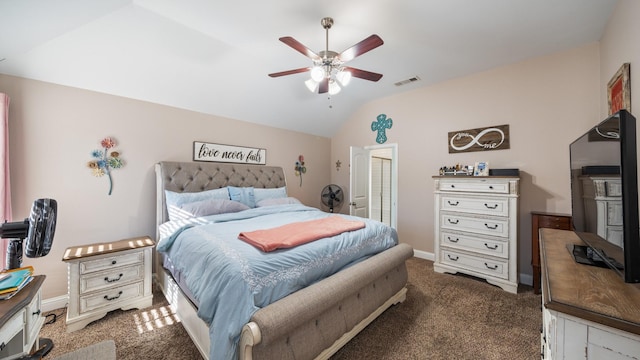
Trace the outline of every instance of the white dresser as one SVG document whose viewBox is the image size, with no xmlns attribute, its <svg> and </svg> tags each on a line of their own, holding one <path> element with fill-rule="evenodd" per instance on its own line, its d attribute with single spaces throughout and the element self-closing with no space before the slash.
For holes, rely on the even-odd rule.
<svg viewBox="0 0 640 360">
<path fill-rule="evenodd" d="M 517 254 L 519 177 L 510 177 L 434 176 L 435 182 L 435 217 L 434 221 L 435 237 L 435 254 L 434 271 L 442 273 L 463 273 L 481 278 L 511 293 L 517 293 L 518 278 Z"/>
<path fill-rule="evenodd" d="M 540 242 L 542 281 L 542 312 L 541 355 L 543 359 L 571 360 L 575 359 L 610 360 L 628 360 L 640 358 L 640 284 L 624 283 L 621 277 L 611 269 L 579 264 L 574 261 L 567 249 L 568 244 L 584 245 L 574 232 L 552 229 L 540 229 Z"/>
<path fill-rule="evenodd" d="M 112 242 L 86 245 L 68 248 L 63 257 L 63 261 L 67 262 L 68 270 L 68 289 L 69 301 L 66 320 L 67 332 L 72 332 L 83 328 L 91 322 L 104 317 L 110 310 L 121 309 L 144 308 L 152 305 L 152 249 L 155 244 L 149 237 L 140 237 Z"/>
<path fill-rule="evenodd" d="M 587 224 L 595 224 L 596 228 L 592 229 L 586 229 L 586 231 L 597 233 L 599 236 L 616 245 L 622 247 L 623 238 L 622 199 L 622 190 L 621 181 L 619 176 L 580 176 L 582 186 L 585 217 L 588 219 Z"/>
</svg>

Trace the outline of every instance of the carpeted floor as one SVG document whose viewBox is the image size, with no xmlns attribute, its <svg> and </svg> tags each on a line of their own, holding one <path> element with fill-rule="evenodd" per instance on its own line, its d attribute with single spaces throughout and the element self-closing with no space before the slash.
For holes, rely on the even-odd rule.
<svg viewBox="0 0 640 360">
<path fill-rule="evenodd" d="M 540 359 L 541 295 L 535 295 L 530 287 L 522 286 L 517 295 L 508 293 L 481 280 L 465 276 L 433 273 L 432 262 L 415 258 L 408 260 L 409 281 L 406 301 L 389 309 L 335 355 L 334 360 L 357 359 Z M 54 349 L 45 359 L 103 340 L 112 339 L 116 341 L 117 359 L 201 359 L 200 355 L 183 328 L 171 313 L 166 301 L 159 291 L 154 291 L 154 302 L 151 308 L 141 310 L 115 311 L 79 331 L 66 334 L 63 310 L 51 312 L 58 315 L 57 322 L 42 327 L 41 336 L 54 340 Z"/>
</svg>

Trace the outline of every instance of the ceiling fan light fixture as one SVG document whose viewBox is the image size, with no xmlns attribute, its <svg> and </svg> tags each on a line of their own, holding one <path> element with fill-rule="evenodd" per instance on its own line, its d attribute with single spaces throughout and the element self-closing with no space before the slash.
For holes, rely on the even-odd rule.
<svg viewBox="0 0 640 360">
<path fill-rule="evenodd" d="M 310 72 L 311 78 L 312 79 L 316 82 L 320 82 L 325 76 L 325 71 L 322 66 L 314 66 L 311 70 Z"/>
<path fill-rule="evenodd" d="M 306 86 L 309 90 L 310 91 L 314 93 L 316 92 L 319 86 L 319 82 L 317 82 L 312 79 L 309 79 L 305 81 L 305 84 Z"/>
<path fill-rule="evenodd" d="M 331 95 L 335 95 L 339 93 L 341 90 L 341 88 L 336 81 L 332 79 L 332 80 L 329 81 L 328 93 Z"/>
<path fill-rule="evenodd" d="M 342 86 L 346 86 L 350 83 L 352 76 L 351 72 L 347 70 L 342 70 L 337 73 L 336 78 Z"/>
</svg>

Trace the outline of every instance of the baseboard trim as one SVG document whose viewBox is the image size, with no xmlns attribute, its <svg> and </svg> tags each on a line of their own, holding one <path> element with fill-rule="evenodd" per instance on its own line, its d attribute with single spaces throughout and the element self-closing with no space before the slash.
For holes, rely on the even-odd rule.
<svg viewBox="0 0 640 360">
<path fill-rule="evenodd" d="M 434 261 L 435 259 L 435 254 L 433 253 L 428 252 L 414 249 L 414 255 L 415 257 L 431 261 Z"/>
<path fill-rule="evenodd" d="M 67 306 L 68 302 L 68 296 L 66 295 L 62 295 L 57 297 L 45 299 L 42 300 L 41 309 L 44 312 L 46 312 L 64 308 Z"/>
</svg>

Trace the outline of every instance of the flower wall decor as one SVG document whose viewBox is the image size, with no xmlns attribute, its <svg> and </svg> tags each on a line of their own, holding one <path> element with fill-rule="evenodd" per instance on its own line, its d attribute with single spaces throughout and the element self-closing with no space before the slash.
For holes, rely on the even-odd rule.
<svg viewBox="0 0 640 360">
<path fill-rule="evenodd" d="M 119 152 L 111 150 L 116 146 L 116 142 L 110 137 L 106 137 L 99 142 L 104 150 L 98 149 L 91 151 L 92 160 L 88 162 L 88 166 L 91 170 L 93 175 L 96 177 L 100 177 L 107 175 L 109 182 L 109 190 L 108 195 L 111 195 L 112 191 L 112 182 L 111 171 L 114 169 L 118 169 L 124 166 L 124 163 L 120 156 Z"/>
<path fill-rule="evenodd" d="M 302 186 L 302 174 L 306 173 L 306 169 L 304 161 L 304 157 L 303 155 L 299 155 L 298 160 L 295 164 L 295 175 L 300 177 L 300 186 Z"/>
</svg>

